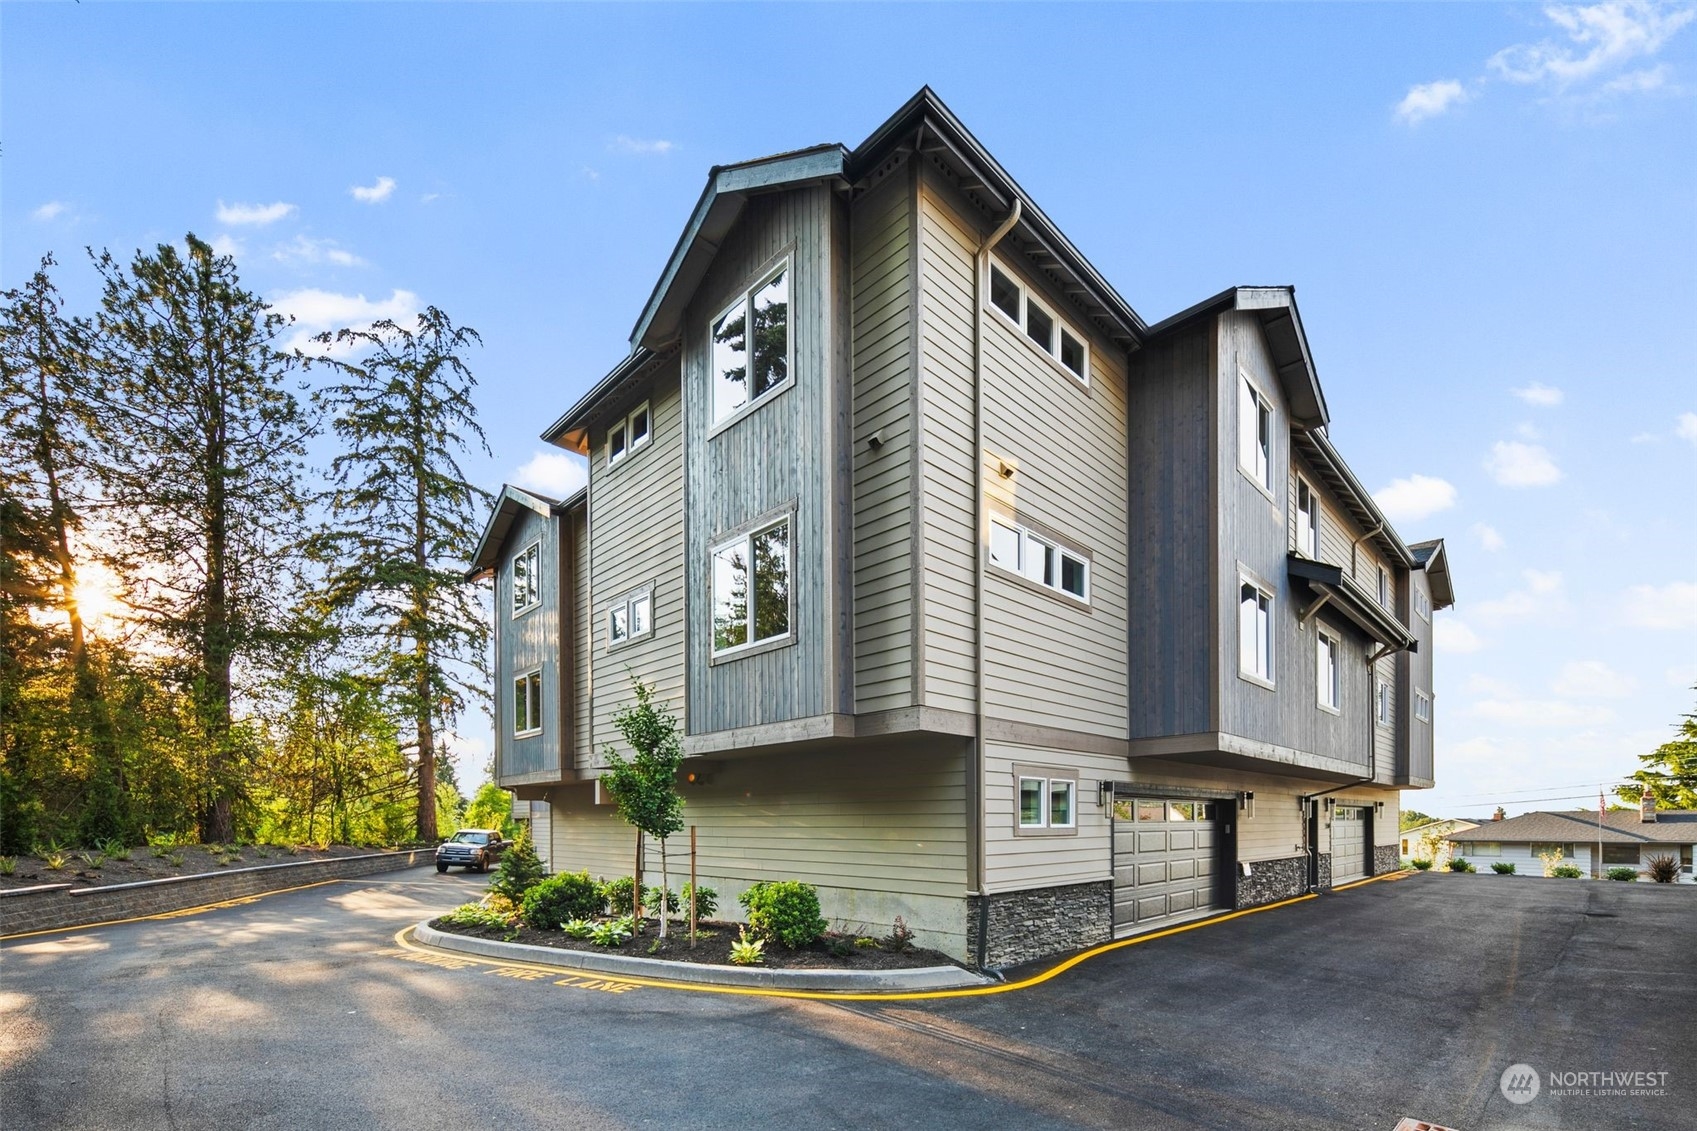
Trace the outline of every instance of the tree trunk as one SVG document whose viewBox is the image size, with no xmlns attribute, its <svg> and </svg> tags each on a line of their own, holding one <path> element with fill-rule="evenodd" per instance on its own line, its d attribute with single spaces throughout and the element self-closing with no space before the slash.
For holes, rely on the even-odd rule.
<svg viewBox="0 0 1697 1131">
<path fill-rule="evenodd" d="M 207 577 L 202 655 L 203 697 L 203 722 L 207 729 L 209 802 L 202 816 L 202 839 L 217 844 L 235 840 L 229 745 L 232 717 L 232 677 L 231 634 L 228 586 L 229 523 L 226 461 L 228 457 L 225 391 L 216 369 L 207 375 L 207 446 L 204 453 L 207 496 L 204 514 L 207 557 Z"/>
<path fill-rule="evenodd" d="M 669 876 L 666 851 L 666 839 L 661 837 L 660 842 L 662 881 L 662 893 L 660 898 L 659 915 L 660 922 L 659 937 L 663 939 L 668 938 L 669 906 Z"/>
<path fill-rule="evenodd" d="M 418 753 L 418 784 L 417 826 L 419 839 L 427 844 L 439 838 L 436 796 L 436 753 L 434 739 L 430 668 L 428 562 L 428 522 L 429 508 L 425 454 L 423 450 L 425 423 L 422 419 L 422 374 L 414 382 L 414 479 L 415 501 L 413 540 L 414 580 L 411 601 L 416 671 L 414 688 Z"/>
</svg>

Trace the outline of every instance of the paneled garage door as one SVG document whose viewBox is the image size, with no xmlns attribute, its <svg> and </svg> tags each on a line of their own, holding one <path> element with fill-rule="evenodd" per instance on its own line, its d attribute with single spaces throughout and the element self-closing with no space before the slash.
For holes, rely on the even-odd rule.
<svg viewBox="0 0 1697 1131">
<path fill-rule="evenodd" d="M 1334 811 L 1332 821 L 1332 844 L 1331 877 L 1334 885 L 1363 877 L 1367 874 L 1366 861 L 1366 845 L 1370 810 L 1365 807 L 1339 806 Z"/>
<path fill-rule="evenodd" d="M 1200 800 L 1171 800 L 1119 795 L 1114 802 L 1114 920 L 1116 931 L 1125 931 L 1169 917 L 1214 908 L 1216 901 L 1216 858 L 1219 842 L 1216 826 L 1216 802 Z"/>
</svg>

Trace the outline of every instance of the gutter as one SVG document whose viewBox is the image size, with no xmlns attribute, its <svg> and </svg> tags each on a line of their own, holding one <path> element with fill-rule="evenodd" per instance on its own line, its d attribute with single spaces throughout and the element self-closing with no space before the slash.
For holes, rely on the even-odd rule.
<svg viewBox="0 0 1697 1131">
<path fill-rule="evenodd" d="M 1016 194 L 1010 213 L 980 246 L 974 259 L 973 412 L 974 559 L 975 729 L 967 773 L 969 794 L 970 838 L 968 893 L 979 898 L 978 952 L 974 957 L 976 966 L 983 967 L 987 953 L 988 895 L 985 889 L 986 841 L 984 832 L 985 760 L 983 747 L 986 728 L 985 700 L 986 690 L 985 603 L 986 516 L 983 485 L 984 443 L 983 349 L 985 313 L 983 292 L 991 250 L 1019 223 L 1022 213 L 1022 202 Z"/>
</svg>

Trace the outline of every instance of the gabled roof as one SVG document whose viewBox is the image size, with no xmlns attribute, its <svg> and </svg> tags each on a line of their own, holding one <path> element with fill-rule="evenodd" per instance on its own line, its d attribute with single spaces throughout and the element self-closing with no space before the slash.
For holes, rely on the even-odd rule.
<svg viewBox="0 0 1697 1131">
<path fill-rule="evenodd" d="M 1595 843 L 1599 840 L 1598 813 L 1582 810 L 1569 812 L 1534 812 L 1503 820 L 1482 822 L 1478 827 L 1449 835 L 1447 839 L 1460 843 L 1494 842 L 1499 843 Z M 1643 822 L 1637 809 L 1606 811 L 1600 837 L 1604 844 L 1697 844 L 1697 811 L 1659 811 L 1654 822 Z"/>
<path fill-rule="evenodd" d="M 1312 359 L 1291 286 L 1237 286 L 1228 289 L 1149 327 L 1150 338 L 1157 338 L 1190 325 L 1196 321 L 1230 311 L 1253 311 L 1259 318 L 1286 399 L 1295 423 L 1302 429 L 1316 429 L 1328 423 L 1329 414 Z"/>
<path fill-rule="evenodd" d="M 527 510 L 546 518 L 570 507 L 583 499 L 586 493 L 581 489 L 566 500 L 556 500 L 510 485 L 503 485 L 473 555 L 466 576 L 467 580 L 478 580 L 492 573 L 498 565 L 499 555 L 513 524 L 523 511 Z"/>
<path fill-rule="evenodd" d="M 1439 538 L 1409 545 L 1409 551 L 1413 556 L 1416 567 L 1425 571 L 1431 583 L 1434 607 L 1439 609 L 1448 608 L 1454 604 L 1454 594 L 1443 539 Z"/>
<path fill-rule="evenodd" d="M 587 456 L 589 447 L 588 425 L 601 409 L 613 407 L 608 398 L 615 396 L 620 389 L 635 381 L 672 355 L 673 351 L 656 352 L 640 346 L 618 364 L 540 435 L 544 441 Z"/>
</svg>

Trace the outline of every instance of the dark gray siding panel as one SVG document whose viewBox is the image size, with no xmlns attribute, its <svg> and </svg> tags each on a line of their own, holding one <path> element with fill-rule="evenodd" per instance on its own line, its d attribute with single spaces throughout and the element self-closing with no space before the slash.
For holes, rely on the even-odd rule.
<svg viewBox="0 0 1697 1131">
<path fill-rule="evenodd" d="M 818 715 L 834 709 L 841 642 L 836 608 L 842 567 L 833 564 L 843 521 L 830 486 L 837 470 L 837 419 L 842 403 L 838 353 L 830 339 L 841 307 L 833 249 L 835 200 L 826 188 L 808 188 L 753 198 L 721 248 L 687 318 L 683 355 L 687 483 L 686 529 L 688 730 L 697 734 Z M 715 664 L 711 662 L 711 547 L 759 517 L 792 509 L 792 644 Z M 792 384 L 728 427 L 712 435 L 709 341 L 711 320 L 734 295 L 758 281 L 758 274 L 788 254 L 791 260 Z"/>
<path fill-rule="evenodd" d="M 1212 381 L 1212 327 L 1203 326 L 1133 354 L 1130 383 L 1129 570 L 1130 728 L 1133 739 L 1208 731 L 1214 692 L 1209 648 L 1214 638 L 1209 599 L 1214 570 L 1209 532 L 1211 458 L 1209 400 Z"/>
<path fill-rule="evenodd" d="M 559 769 L 561 748 L 560 645 L 560 520 L 526 510 L 513 522 L 496 574 L 494 615 L 496 671 L 494 704 L 498 778 L 526 776 Z M 540 734 L 524 738 L 513 738 L 513 681 L 518 674 L 540 668 L 542 673 L 543 727 Z M 512 558 L 535 542 L 541 545 L 540 605 L 516 617 L 512 615 Z"/>
</svg>

